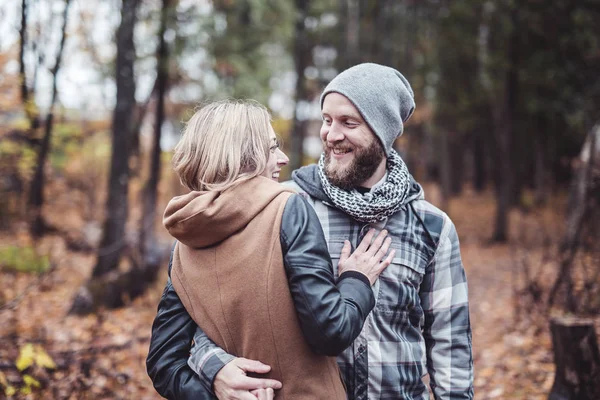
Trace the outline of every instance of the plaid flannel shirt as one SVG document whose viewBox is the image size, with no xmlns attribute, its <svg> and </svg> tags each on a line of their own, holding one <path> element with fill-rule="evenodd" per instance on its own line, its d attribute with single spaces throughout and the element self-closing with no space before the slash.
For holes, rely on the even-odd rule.
<svg viewBox="0 0 600 400">
<path fill-rule="evenodd" d="M 436 400 L 473 399 L 473 366 L 467 283 L 461 259 L 458 238 L 454 225 L 446 214 L 423 199 L 422 191 L 416 183 L 418 191 L 409 204 L 383 222 L 376 224 L 360 223 L 325 201 L 310 196 L 296 184 L 292 184 L 313 206 L 322 224 L 334 267 L 339 259 L 344 240 L 349 240 L 355 248 L 371 226 L 379 229 L 386 228 L 392 238 L 392 247 L 397 251 L 393 262 L 380 276 L 373 288 L 377 303 L 364 325 L 363 330 L 351 346 L 338 356 L 338 361 L 349 399 L 357 400 L 402 399 L 418 400 L 429 399 L 429 391 L 421 378 L 429 372 L 431 389 Z M 219 369 L 232 357 L 214 345 L 199 328 L 195 340 L 197 344 L 193 349 L 188 363 L 210 387 Z"/>
</svg>

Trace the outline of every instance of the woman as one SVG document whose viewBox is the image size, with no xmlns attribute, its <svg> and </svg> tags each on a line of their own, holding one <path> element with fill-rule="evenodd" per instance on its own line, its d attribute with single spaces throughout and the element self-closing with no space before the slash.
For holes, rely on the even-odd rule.
<svg viewBox="0 0 600 400">
<path fill-rule="evenodd" d="M 336 283 L 322 230 L 315 213 L 303 198 L 278 183 L 280 168 L 289 161 L 279 148 L 268 111 L 259 103 L 227 100 L 206 105 L 191 118 L 174 153 L 174 170 L 191 193 L 171 199 L 164 214 L 164 225 L 178 242 L 173 252 L 171 278 L 176 291 L 189 314 L 214 342 L 231 354 L 262 361 L 272 367 L 269 376 L 284 383 L 277 396 L 282 399 L 346 399 L 345 392 L 334 356 L 348 347 L 359 333 L 375 302 L 371 286 L 393 258 L 393 251 L 385 258 L 391 242 L 384 230 L 376 236 L 371 230 L 351 256 L 349 242 L 345 244 L 339 267 L 341 273 Z"/>
</svg>

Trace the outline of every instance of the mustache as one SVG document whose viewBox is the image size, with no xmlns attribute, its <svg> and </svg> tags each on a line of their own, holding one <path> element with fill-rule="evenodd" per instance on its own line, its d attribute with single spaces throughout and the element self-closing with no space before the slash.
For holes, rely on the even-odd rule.
<svg viewBox="0 0 600 400">
<path fill-rule="evenodd" d="M 325 151 L 331 151 L 335 150 L 348 151 L 353 150 L 353 147 L 346 144 L 344 144 L 330 145 L 326 143 L 325 142 L 323 146 Z"/>
</svg>

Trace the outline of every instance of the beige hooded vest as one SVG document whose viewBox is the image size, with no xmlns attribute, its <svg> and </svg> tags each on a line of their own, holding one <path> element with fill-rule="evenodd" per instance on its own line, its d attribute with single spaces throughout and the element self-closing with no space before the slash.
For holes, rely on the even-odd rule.
<svg viewBox="0 0 600 400">
<path fill-rule="evenodd" d="M 283 382 L 283 388 L 277 392 L 276 399 L 294 400 L 321 399 L 347 399 L 335 358 L 316 355 L 312 352 L 302 334 L 289 288 L 284 266 L 280 240 L 281 219 L 285 204 L 292 192 L 267 178 L 257 177 L 221 192 L 193 192 L 172 199 L 165 210 L 164 225 L 179 242 L 174 249 L 171 277 L 174 287 L 186 309 L 194 320 L 216 344 L 231 354 L 260 361 L 271 366 L 271 372 L 266 376 Z"/>
</svg>

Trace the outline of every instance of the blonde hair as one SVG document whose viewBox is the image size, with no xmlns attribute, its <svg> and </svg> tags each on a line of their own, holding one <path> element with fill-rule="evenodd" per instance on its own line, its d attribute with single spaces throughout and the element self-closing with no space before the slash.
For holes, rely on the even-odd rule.
<svg viewBox="0 0 600 400">
<path fill-rule="evenodd" d="M 186 124 L 181 138 L 174 151 L 173 166 L 180 179 L 181 183 L 191 190 L 202 191 L 222 191 L 236 184 L 261 174 L 266 167 L 269 156 L 271 121 L 270 115 L 266 108 L 256 101 L 228 99 L 207 104 L 198 109 Z"/>
</svg>

